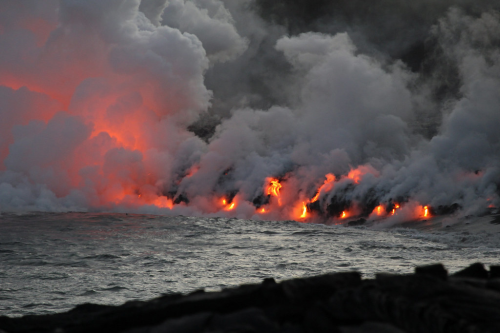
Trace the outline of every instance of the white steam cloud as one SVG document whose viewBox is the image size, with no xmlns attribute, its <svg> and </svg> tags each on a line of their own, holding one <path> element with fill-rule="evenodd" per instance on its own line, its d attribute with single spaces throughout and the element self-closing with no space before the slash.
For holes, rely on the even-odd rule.
<svg viewBox="0 0 500 333">
<path fill-rule="evenodd" d="M 21 5 L 16 2 L 0 3 L 0 210 L 41 210 L 46 211 L 97 210 L 204 215 L 218 215 L 274 219 L 307 219 L 296 211 L 304 206 L 309 219 L 322 221 L 341 218 L 341 213 L 368 217 L 379 204 L 389 213 L 396 203 L 404 206 L 396 220 L 415 219 L 414 207 L 429 206 L 435 214 L 479 214 L 498 206 L 500 177 L 500 37 L 500 14 L 489 6 L 474 15 L 459 7 L 450 7 L 430 27 L 425 35 L 430 51 L 423 58 L 433 71 L 411 69 L 405 60 L 371 47 L 360 35 L 364 31 L 346 25 L 344 31 L 287 33 L 286 27 L 260 18 L 253 1 L 122 0 L 78 0 L 44 1 L 27 0 Z M 266 192 L 270 176 L 279 180 L 282 186 L 279 201 Z M 320 190 L 328 174 L 336 176 L 330 187 Z M 343 21 L 332 24 L 339 30 Z M 445 93 L 435 93 L 444 86 Z"/>
</svg>

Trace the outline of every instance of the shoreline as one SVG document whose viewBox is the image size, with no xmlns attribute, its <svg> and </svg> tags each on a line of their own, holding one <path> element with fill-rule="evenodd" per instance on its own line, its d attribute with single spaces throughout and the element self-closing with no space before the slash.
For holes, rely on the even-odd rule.
<svg viewBox="0 0 500 333">
<path fill-rule="evenodd" d="M 417 267 L 414 274 L 397 275 L 380 273 L 374 279 L 362 279 L 360 273 L 355 272 L 330 274 L 282 281 L 278 283 L 273 278 L 265 279 L 261 284 L 245 285 L 216 292 L 196 291 L 186 295 L 176 294 L 163 296 L 147 301 L 131 301 L 119 306 L 111 306 L 86 303 L 82 304 L 67 312 L 49 315 L 33 315 L 16 318 L 0 317 L 0 332 L 10 333 L 53 332 L 64 333 L 97 332 L 151 333 L 174 332 L 332 332 L 358 333 L 379 332 L 393 333 L 414 332 L 497 332 L 500 328 L 500 266 L 492 266 L 488 270 L 479 262 L 450 276 L 441 264 Z"/>
</svg>

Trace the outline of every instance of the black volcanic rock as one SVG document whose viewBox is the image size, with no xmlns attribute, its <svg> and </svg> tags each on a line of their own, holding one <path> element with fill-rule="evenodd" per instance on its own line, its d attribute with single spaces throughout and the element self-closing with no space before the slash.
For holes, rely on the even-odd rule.
<svg viewBox="0 0 500 333">
<path fill-rule="evenodd" d="M 198 291 L 187 295 L 168 295 L 144 302 L 140 301 L 128 302 L 120 306 L 111 306 L 83 304 L 65 313 L 17 318 L 0 317 L 0 332 L 15 333 L 44 333 L 53 332 L 66 333 L 93 332 L 160 333 L 216 332 L 309 333 L 333 332 L 352 333 L 374 332 L 387 333 L 421 332 L 430 333 L 447 332 L 451 333 L 468 332 L 500 332 L 500 286 L 498 278 L 488 278 L 489 273 L 482 264 L 475 264 L 447 278 L 447 270 L 440 264 L 415 268 L 416 274 L 402 275 L 378 274 L 375 279 L 362 279 L 359 273 L 340 273 L 278 282 L 268 278 L 258 285 L 246 285 L 217 292 Z M 499 266 L 493 266 L 491 270 L 496 272 Z"/>
<path fill-rule="evenodd" d="M 366 219 L 362 218 L 359 219 L 351 221 L 348 222 L 348 226 L 357 226 L 364 225 L 366 223 Z"/>
<path fill-rule="evenodd" d="M 485 269 L 483 264 L 479 263 L 475 263 L 464 269 L 452 275 L 455 277 L 463 277 L 481 279 L 486 279 L 490 276 L 489 275 L 488 271 Z"/>
<path fill-rule="evenodd" d="M 500 278 L 500 266 L 491 266 L 490 269 L 490 278 Z"/>
<path fill-rule="evenodd" d="M 445 280 L 447 279 L 448 273 L 447 271 L 442 264 L 434 264 L 436 265 L 432 265 L 416 267 L 415 272 L 415 274 L 420 275 L 426 275 L 433 276 L 440 279 Z"/>
</svg>

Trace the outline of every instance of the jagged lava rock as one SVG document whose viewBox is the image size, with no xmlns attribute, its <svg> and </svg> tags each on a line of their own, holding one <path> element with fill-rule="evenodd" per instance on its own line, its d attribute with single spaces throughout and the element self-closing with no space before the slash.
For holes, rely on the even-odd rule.
<svg viewBox="0 0 500 333">
<path fill-rule="evenodd" d="M 64 313 L 50 315 L 28 316 L 18 318 L 0 317 L 0 330 L 9 333 L 56 332 L 60 333 L 105 332 L 143 333 L 200 332 L 317 333 L 326 332 L 353 333 L 395 333 L 414 332 L 419 333 L 500 332 L 500 286 L 496 271 L 498 266 L 488 272 L 482 264 L 475 264 L 449 277 L 445 268 L 439 264 L 415 268 L 415 274 L 401 275 L 380 274 L 374 279 L 361 279 L 361 275 L 355 272 L 341 273 L 289 280 L 278 283 L 272 279 L 266 279 L 261 284 L 246 285 L 217 292 L 198 291 L 187 295 L 168 295 L 144 302 L 140 301 L 128 302 L 120 306 L 111 306 L 84 304 Z"/>
</svg>

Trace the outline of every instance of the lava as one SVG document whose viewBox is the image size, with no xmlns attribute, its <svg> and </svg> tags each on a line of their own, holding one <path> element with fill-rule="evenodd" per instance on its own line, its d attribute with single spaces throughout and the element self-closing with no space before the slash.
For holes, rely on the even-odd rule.
<svg viewBox="0 0 500 333">
<path fill-rule="evenodd" d="M 228 211 L 229 211 L 233 210 L 236 206 L 236 200 L 234 199 L 230 202 L 225 198 L 223 198 L 221 202 L 222 202 L 223 208 L 223 210 Z"/>
<path fill-rule="evenodd" d="M 153 205 L 154 205 L 161 208 L 167 208 L 171 210 L 174 207 L 173 200 L 163 196 L 160 197 L 158 197 L 155 201 L 154 199 Z"/>
<path fill-rule="evenodd" d="M 268 178 L 265 180 L 269 183 L 270 183 L 267 188 L 267 195 L 271 195 L 277 197 L 281 196 L 280 195 L 280 190 L 282 187 L 278 179 L 272 178 Z"/>
<path fill-rule="evenodd" d="M 333 174 L 330 173 L 325 176 L 327 178 L 326 179 L 323 184 L 324 185 L 321 185 L 317 192 L 317 193 L 311 200 L 311 202 L 316 202 L 319 198 L 320 194 L 323 193 L 328 192 L 332 190 L 334 185 L 334 182 L 336 178 Z"/>
<path fill-rule="evenodd" d="M 301 212 L 299 217 L 300 219 L 304 219 L 308 217 L 308 214 L 306 202 L 302 202 L 300 207 L 299 210 Z"/>
<path fill-rule="evenodd" d="M 267 190 L 266 192 L 268 196 L 273 196 L 277 198 L 279 206 L 283 205 L 282 204 L 281 196 L 280 195 L 280 191 L 282 187 L 278 179 L 269 177 L 265 179 L 269 185 L 267 186 Z"/>
<path fill-rule="evenodd" d="M 384 215 L 385 211 L 385 209 L 383 205 L 381 205 L 377 206 L 374 210 L 375 214 L 379 216 L 380 216 Z"/>
<path fill-rule="evenodd" d="M 394 203 L 394 207 L 391 212 L 392 215 L 396 215 L 395 214 L 398 208 L 399 210 L 400 206 L 397 202 L 395 205 Z"/>
<path fill-rule="evenodd" d="M 251 28 L 248 35 L 240 35 L 222 1 L 217 1 L 224 23 L 206 9 L 202 1 L 179 1 L 162 7 L 156 16 L 174 21 L 154 23 L 135 1 L 91 1 L 60 1 L 45 2 L 44 7 L 21 5 L 14 11 L 7 0 L 0 6 L 6 18 L 0 24 L 0 210 L 68 210 L 73 209 L 133 211 L 147 209 L 155 213 L 155 208 L 175 210 L 171 214 L 222 214 L 237 209 L 240 215 L 268 214 L 274 219 L 344 219 L 355 216 L 423 219 L 443 212 L 414 199 L 443 196 L 443 206 L 456 205 L 464 214 L 483 202 L 481 209 L 499 207 L 496 145 L 499 140 L 495 126 L 500 118 L 492 101 L 497 101 L 498 77 L 485 75 L 500 62 L 482 54 L 480 35 L 467 32 L 469 24 L 459 28 L 467 38 L 452 48 L 451 23 L 466 21 L 441 19 L 442 28 L 430 37 L 437 41 L 445 56 L 431 61 L 452 61 L 453 75 L 461 78 L 461 92 L 455 97 L 450 89 L 449 109 L 435 111 L 446 114 L 433 139 L 421 140 L 420 126 L 409 126 L 416 101 L 434 95 L 434 76 L 426 78 L 424 72 L 402 75 L 406 66 L 383 66 L 368 53 L 362 56 L 348 34 L 306 34 L 290 37 L 271 33 L 263 44 L 282 55 L 297 75 L 286 76 L 297 89 L 297 98 L 281 100 L 286 107 L 273 106 L 277 90 L 261 96 L 260 89 L 237 92 L 238 87 L 252 86 L 244 77 L 250 57 L 238 58 L 254 47 Z M 460 58 L 476 50 L 477 79 Z M 240 75 L 226 76 L 217 63 L 228 61 Z M 469 19 L 494 36 L 494 24 L 479 25 L 482 19 Z M 343 96 L 351 96 L 358 104 L 347 109 Z M 213 111 L 213 124 L 202 121 L 207 110 Z M 203 16 L 203 29 L 189 29 Z M 278 77 L 273 89 L 289 83 Z M 269 105 L 265 111 L 255 109 L 256 105 Z M 411 96 L 416 91 L 429 91 L 429 94 Z M 462 52 L 457 51 L 462 45 L 471 44 Z M 186 2 L 191 10 L 179 10 Z M 474 81 L 485 85 L 475 90 Z M 418 82 L 422 87 L 408 89 Z M 429 105 L 441 106 L 432 99 Z"/>
</svg>

